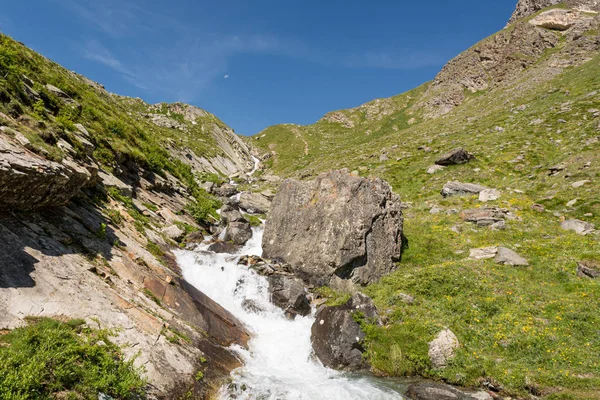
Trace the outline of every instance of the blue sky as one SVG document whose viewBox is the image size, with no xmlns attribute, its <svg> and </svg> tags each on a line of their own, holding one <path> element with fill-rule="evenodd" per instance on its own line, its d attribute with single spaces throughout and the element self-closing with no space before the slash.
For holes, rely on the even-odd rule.
<svg viewBox="0 0 600 400">
<path fill-rule="evenodd" d="M 4 1 L 0 13 L 0 30 L 64 66 L 103 84 L 112 92 L 143 99 L 150 103 L 182 101 L 199 106 L 215 114 L 241 134 L 254 134 L 268 126 L 280 123 L 312 124 L 328 111 L 356 106 L 373 99 L 398 94 L 431 80 L 448 60 L 485 37 L 501 29 L 507 22 L 516 4 L 517 0 L 436 0 L 411 2 L 399 0 L 42 0 Z"/>
</svg>

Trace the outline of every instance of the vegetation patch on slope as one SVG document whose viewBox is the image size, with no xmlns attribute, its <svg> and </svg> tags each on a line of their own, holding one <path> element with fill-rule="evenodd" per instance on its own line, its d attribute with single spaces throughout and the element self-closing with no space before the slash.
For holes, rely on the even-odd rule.
<svg viewBox="0 0 600 400">
<path fill-rule="evenodd" d="M 116 399 L 128 399 L 139 398 L 144 395 L 146 382 L 142 376 L 143 371 L 133 365 L 133 360 L 126 360 L 121 349 L 110 340 L 114 333 L 109 330 L 86 328 L 84 320 L 73 320 L 62 322 L 48 318 L 30 319 L 30 325 L 0 335 L 0 392 L 4 399 L 24 400 L 29 399 L 98 399 L 99 392 Z"/>
</svg>

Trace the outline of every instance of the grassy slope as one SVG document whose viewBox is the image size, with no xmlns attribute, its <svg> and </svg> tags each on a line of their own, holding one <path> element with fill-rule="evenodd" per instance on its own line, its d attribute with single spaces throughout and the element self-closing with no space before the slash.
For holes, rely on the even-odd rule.
<svg viewBox="0 0 600 400">
<path fill-rule="evenodd" d="M 576 260 L 599 257 L 600 247 L 596 234 L 584 237 L 560 230 L 560 217 L 585 219 L 600 228 L 600 144 L 592 139 L 600 135 L 600 120 L 588 110 L 600 109 L 600 56 L 580 67 L 569 69 L 551 81 L 519 91 L 514 87 L 471 95 L 465 103 L 446 116 L 394 131 L 392 127 L 414 116 L 401 109 L 380 121 L 369 121 L 352 129 L 322 122 L 306 127 L 295 127 L 295 133 L 285 126 L 272 127 L 253 138 L 253 144 L 277 153 L 272 162 L 273 170 L 284 175 L 312 175 L 327 169 L 344 167 L 385 178 L 411 207 L 405 213 L 405 233 L 411 243 L 397 271 L 366 290 L 390 319 L 390 326 L 368 328 L 367 352 L 374 369 L 386 375 L 422 374 L 462 385 L 479 386 L 482 381 L 494 382 L 520 398 L 534 394 L 550 399 L 597 399 L 600 386 L 600 315 L 596 307 L 600 298 L 599 282 L 576 277 Z M 479 183 L 502 190 L 503 198 L 490 204 L 511 209 L 520 219 L 509 222 L 505 232 L 464 224 L 456 214 L 429 214 L 432 205 L 459 210 L 483 206 L 475 197 L 442 199 L 438 191 L 449 180 Z M 445 326 L 456 333 L 462 345 L 451 365 L 443 371 L 432 370 L 427 357 L 428 343 Z M 489 261 L 467 261 L 469 248 L 500 245 L 514 249 L 530 261 L 530 267 L 501 266 Z M 425 172 L 440 153 L 461 145 L 478 156 L 473 162 L 430 175 Z M 547 168 L 565 162 L 566 170 L 555 176 L 549 176 Z M 415 296 L 417 302 L 412 306 L 402 302 L 400 292 Z M 544 213 L 533 212 L 529 206 L 541 202 L 548 210 Z M 575 190 L 570 184 L 583 179 L 591 182 Z M 309 156 L 301 151 L 302 138 L 309 142 Z M 576 205 L 568 208 L 566 202 L 578 198 Z M 387 153 L 389 160 L 379 161 L 381 153 Z M 421 146 L 431 147 L 431 152 L 417 150 Z M 463 229 L 459 234 L 451 229 L 457 225 Z M 523 154 L 523 162 L 510 162 Z M 539 125 L 530 123 L 541 118 Z"/>
<path fill-rule="evenodd" d="M 57 143 L 60 139 L 67 142 L 77 151 L 76 158 L 84 161 L 87 157 L 74 125 L 80 122 L 89 132 L 91 141 L 94 146 L 93 159 L 109 171 L 128 160 L 133 160 L 138 166 L 162 176 L 171 173 L 186 186 L 197 202 L 190 204 L 189 213 L 201 222 L 218 207 L 218 203 L 198 186 L 195 175 L 190 166 L 168 153 L 168 147 L 192 150 L 197 156 L 209 158 L 222 153 L 211 133 L 214 127 L 226 128 L 223 122 L 211 114 L 198 117 L 193 123 L 185 120 L 183 115 L 169 112 L 165 103 L 158 107 L 151 106 L 141 100 L 114 95 L 94 87 L 85 79 L 47 59 L 7 36 L 0 34 L 0 112 L 9 116 L 12 120 L 0 116 L 0 125 L 6 125 L 24 134 L 31 142 L 35 151 L 53 160 L 61 160 L 65 155 Z M 186 130 L 157 126 L 143 114 L 166 114 L 177 123 L 185 126 Z M 148 222 L 133 206 L 130 200 L 108 194 L 127 205 L 130 213 L 137 221 L 142 235 Z M 73 105 L 64 102 L 45 88 L 46 84 L 54 85 L 69 95 L 77 103 Z M 33 89 L 38 92 L 42 100 L 34 101 L 27 95 L 25 84 L 28 78 L 35 82 Z M 200 176 L 205 180 L 209 176 Z"/>
<path fill-rule="evenodd" d="M 167 171 L 186 182 L 190 180 L 190 167 L 172 158 L 165 149 L 165 144 L 190 148 L 199 156 L 210 157 L 220 153 L 210 132 L 213 125 L 224 125 L 213 115 L 198 118 L 195 125 L 183 120 L 183 116 L 171 114 L 171 118 L 187 125 L 187 131 L 156 126 L 140 114 L 149 112 L 162 113 L 151 109 L 149 105 L 140 100 L 116 96 L 92 87 L 82 78 L 4 35 L 0 35 L 0 111 L 15 118 L 21 117 L 16 128 L 24 134 L 38 150 L 50 152 L 49 158 L 60 159 L 64 156 L 60 149 L 55 146 L 55 141 L 62 138 L 71 144 L 78 152 L 83 148 L 74 134 L 74 124 L 81 123 L 87 128 L 95 145 L 94 158 L 108 168 L 115 166 L 115 162 L 128 158 L 135 160 L 139 165 L 162 175 Z M 67 105 L 43 87 L 47 84 L 51 84 L 61 89 L 74 99 L 80 107 Z M 25 93 L 23 74 L 36 83 L 34 89 L 39 92 L 43 100 L 39 102 L 32 101 Z M 7 121 L 0 121 L 5 124 L 12 124 Z"/>
</svg>

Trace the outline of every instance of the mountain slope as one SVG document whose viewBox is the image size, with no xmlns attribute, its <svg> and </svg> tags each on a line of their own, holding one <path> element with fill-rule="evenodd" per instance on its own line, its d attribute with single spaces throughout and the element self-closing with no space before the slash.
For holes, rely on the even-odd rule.
<svg viewBox="0 0 600 400">
<path fill-rule="evenodd" d="M 263 150 L 265 163 L 277 174 L 306 178 L 331 168 L 347 168 L 361 175 L 376 175 L 389 181 L 405 203 L 405 233 L 410 243 L 395 273 L 364 289 L 389 316 L 386 327 L 366 327 L 368 355 L 374 370 L 385 375 L 424 375 L 457 384 L 500 389 L 503 395 L 521 398 L 596 399 L 600 385 L 600 338 L 597 334 L 600 321 L 595 306 L 600 299 L 599 282 L 578 274 L 578 265 L 597 265 L 600 255 L 597 233 L 584 236 L 561 229 L 561 222 L 575 218 L 600 227 L 600 205 L 596 195 L 600 190 L 600 20 L 597 1 L 556 3 L 521 0 L 511 25 L 453 59 L 432 82 L 397 97 L 377 100 L 351 110 L 335 111 L 311 126 L 285 125 L 270 127 L 250 140 Z M 444 328 L 452 329 L 462 345 L 447 369 L 435 370 L 428 359 L 428 343 Z M 501 198 L 484 203 L 475 196 L 442 197 L 439 192 L 447 181 L 473 182 L 500 190 Z M 468 257 L 471 249 L 503 245 L 529 260 L 528 267 L 516 267 Z M 460 146 L 475 154 L 475 160 L 430 174 L 426 171 L 444 153 Z M 465 219 L 475 211 L 509 213 L 505 221 L 493 228 L 470 223 Z M 555 10 L 575 20 L 563 30 L 545 28 L 540 21 Z M 415 299 L 414 303 L 405 303 L 407 293 Z M 572 7 L 586 7 L 587 11 L 570 11 Z"/>
<path fill-rule="evenodd" d="M 109 93 L 99 84 L 65 69 L 6 36 L 0 34 L 0 328 L 0 359 L 10 359 L 3 336 L 9 331 L 46 316 L 66 323 L 77 332 L 99 327 L 114 330 L 117 346 L 108 346 L 111 356 L 134 361 L 132 372 L 66 386 L 56 384 L 70 380 L 35 358 L 28 367 L 46 369 L 53 380 L 39 383 L 33 373 L 21 380 L 21 370 L 5 362 L 0 370 L 0 385 L 7 396 L 60 396 L 81 398 L 100 391 L 119 399 L 137 395 L 143 381 L 133 376 L 141 370 L 148 383 L 143 389 L 150 399 L 207 398 L 240 362 L 228 348 L 233 344 L 245 347 L 250 335 L 236 318 L 183 280 L 171 250 L 201 239 L 214 227 L 219 200 L 202 189 L 225 181 L 225 177 L 234 175 L 241 180 L 254 165 L 249 146 L 214 115 L 195 107 L 179 103 L 150 105 L 142 101 Z M 37 327 L 14 331 L 6 337 L 18 344 Z M 49 326 L 64 334 L 65 328 L 43 319 L 39 326 Z M 58 347 L 42 352 L 50 361 Z M 92 343 L 87 351 L 94 352 L 101 345 Z"/>
</svg>

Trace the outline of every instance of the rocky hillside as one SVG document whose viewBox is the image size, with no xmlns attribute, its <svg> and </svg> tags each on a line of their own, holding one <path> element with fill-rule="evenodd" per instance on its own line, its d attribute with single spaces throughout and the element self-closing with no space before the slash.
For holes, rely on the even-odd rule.
<svg viewBox="0 0 600 400">
<path fill-rule="evenodd" d="M 597 334 L 600 322 L 595 305 L 600 299 L 598 275 L 600 207 L 596 194 L 600 191 L 600 14 L 598 1 L 543 1 L 521 0 L 507 28 L 478 43 L 449 62 L 433 81 L 398 96 L 373 101 L 353 109 L 331 112 L 311 126 L 281 125 L 266 129 L 251 139 L 252 144 L 262 150 L 262 159 L 273 173 L 306 180 L 330 169 L 346 168 L 355 175 L 380 177 L 390 182 L 403 203 L 404 232 L 409 243 L 394 273 L 363 288 L 386 317 L 383 325 L 365 326 L 365 348 L 372 370 L 383 375 L 422 375 L 466 386 L 485 388 L 505 398 L 596 399 L 600 382 L 600 339 Z M 441 353 L 453 356 L 436 365 L 431 360 L 441 331 L 455 343 Z"/>
<path fill-rule="evenodd" d="M 136 356 L 134 364 L 142 369 L 151 386 L 148 393 L 151 398 L 205 398 L 240 361 L 226 349 L 233 344 L 245 347 L 249 334 L 237 319 L 183 280 L 170 250 L 200 239 L 218 223 L 219 198 L 209 193 L 231 177 L 241 182 L 248 179 L 246 175 L 255 165 L 249 147 L 228 127 L 212 114 L 195 107 L 179 103 L 150 105 L 140 100 L 111 94 L 100 85 L 61 67 L 2 34 L 0 38 L 0 327 L 9 330 L 22 326 L 31 318 L 48 317 L 61 320 L 82 319 L 90 327 L 114 330 L 127 359 Z M 30 376 L 12 380 L 3 375 L 3 385 L 24 383 Z M 125 398 L 125 394 L 110 386 L 105 394 Z"/>
</svg>

